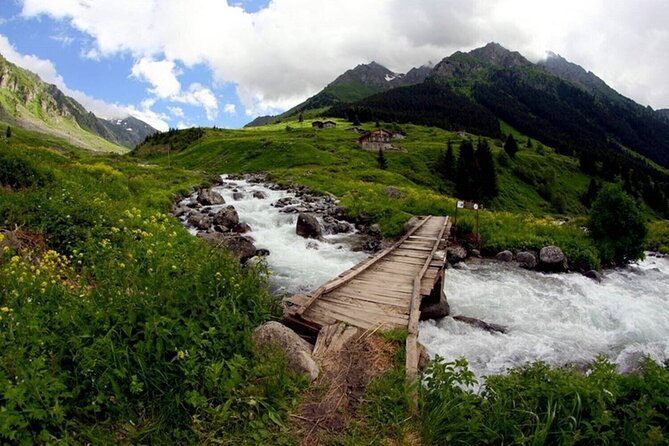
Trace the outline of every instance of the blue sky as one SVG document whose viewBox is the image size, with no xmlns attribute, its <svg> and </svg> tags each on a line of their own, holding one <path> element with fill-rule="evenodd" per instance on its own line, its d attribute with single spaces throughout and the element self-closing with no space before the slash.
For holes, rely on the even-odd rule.
<svg viewBox="0 0 669 446">
<path fill-rule="evenodd" d="M 313 95 L 345 70 L 373 60 L 401 73 L 429 61 L 436 62 L 458 50 L 469 50 L 494 40 L 536 62 L 550 49 L 596 73 L 610 85 L 640 103 L 657 108 L 669 108 L 669 85 L 665 77 L 669 69 L 669 11 L 664 0 L 640 0 L 636 2 L 607 2 L 603 0 L 563 0 L 559 2 L 524 0 L 337 0 L 237 0 L 27 0 L 0 0 L 0 52 L 9 60 L 40 75 L 46 81 L 55 84 L 100 116 L 111 117 L 132 114 L 159 128 L 193 126 L 240 127 L 259 115 L 278 113 Z"/>
</svg>

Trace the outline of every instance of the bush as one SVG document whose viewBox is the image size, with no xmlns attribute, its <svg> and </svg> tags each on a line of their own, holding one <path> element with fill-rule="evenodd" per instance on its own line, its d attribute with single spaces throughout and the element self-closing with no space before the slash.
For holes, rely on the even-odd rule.
<svg viewBox="0 0 669 446">
<path fill-rule="evenodd" d="M 622 190 L 621 186 L 617 184 L 608 184 L 601 189 L 593 203 L 590 215 L 589 226 L 591 236 L 599 251 L 602 264 L 623 264 L 643 258 L 643 252 L 644 242 L 648 231 L 642 215 L 634 200 Z"/>
<path fill-rule="evenodd" d="M 425 445 L 458 444 L 570 444 L 584 445 L 599 444 L 665 444 L 669 438 L 669 365 L 659 365 L 648 359 L 642 364 L 640 372 L 627 375 L 616 374 L 614 365 L 601 358 L 592 364 L 587 374 L 574 368 L 554 369 L 540 362 L 512 370 L 506 375 L 488 377 L 481 392 L 477 394 L 469 390 L 475 381 L 466 361 L 445 362 L 438 356 L 426 369 L 425 385 L 420 387 L 420 403 L 423 439 Z"/>
<path fill-rule="evenodd" d="M 47 182 L 51 180 L 51 176 L 43 170 L 38 168 L 34 164 L 18 155 L 8 151 L 0 153 L 0 186 L 8 186 L 14 189 L 20 189 L 44 186 Z"/>
</svg>

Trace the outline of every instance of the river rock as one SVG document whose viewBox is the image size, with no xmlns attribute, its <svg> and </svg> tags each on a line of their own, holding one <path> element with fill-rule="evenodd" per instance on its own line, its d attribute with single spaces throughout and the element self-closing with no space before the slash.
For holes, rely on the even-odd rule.
<svg viewBox="0 0 669 446">
<path fill-rule="evenodd" d="M 197 199 L 197 202 L 204 206 L 217 205 L 224 204 L 225 202 L 224 198 L 217 192 L 210 189 L 204 189 L 199 192 Z"/>
<path fill-rule="evenodd" d="M 270 255 L 270 251 L 268 249 L 262 248 L 256 249 L 255 256 L 261 257 L 265 257 Z"/>
<path fill-rule="evenodd" d="M 233 227 L 232 230 L 233 232 L 241 234 L 244 234 L 252 231 L 252 228 L 248 224 L 244 222 L 240 222 L 240 223 Z"/>
<path fill-rule="evenodd" d="M 536 268 L 537 262 L 536 256 L 531 252 L 526 251 L 522 251 L 517 254 L 516 259 L 520 267 L 527 269 L 532 269 Z"/>
<path fill-rule="evenodd" d="M 541 249 L 539 255 L 539 270 L 550 272 L 563 272 L 567 270 L 568 266 L 567 259 L 566 257 L 559 247 L 551 245 Z"/>
<path fill-rule="evenodd" d="M 513 259 L 513 254 L 510 250 L 506 250 L 498 253 L 495 257 L 498 261 L 507 262 L 511 262 Z"/>
<path fill-rule="evenodd" d="M 199 230 L 204 231 L 209 230 L 212 226 L 212 220 L 210 217 L 197 212 L 193 212 L 188 219 L 188 223 L 192 226 Z"/>
<path fill-rule="evenodd" d="M 594 280 L 599 283 L 602 281 L 602 276 L 598 271 L 594 270 L 590 270 L 586 272 L 583 275 L 589 278 Z"/>
<path fill-rule="evenodd" d="M 421 305 L 420 314 L 420 320 L 428 320 L 432 319 L 435 320 L 440 319 L 449 315 L 450 313 L 450 307 L 444 294 L 441 292 L 441 297 L 438 302 L 434 303 L 429 303 L 425 305 Z"/>
<path fill-rule="evenodd" d="M 418 217 L 411 217 L 405 224 L 403 230 L 404 228 L 404 233 L 408 232 L 421 221 Z"/>
<path fill-rule="evenodd" d="M 233 192 L 233 194 L 232 196 L 235 201 L 238 201 L 243 199 L 245 195 L 243 194 L 245 193 L 241 192 L 237 191 L 238 192 Z"/>
<path fill-rule="evenodd" d="M 252 194 L 253 198 L 260 199 L 264 199 L 268 197 L 264 191 L 255 190 Z"/>
<path fill-rule="evenodd" d="M 300 236 L 305 238 L 309 238 L 322 239 L 322 229 L 317 219 L 314 215 L 305 213 L 299 213 L 296 226 L 296 233 Z"/>
<path fill-rule="evenodd" d="M 484 330 L 490 333 L 507 333 L 507 327 L 499 324 L 489 323 L 482 320 L 470 317 L 464 316 L 458 315 L 460 316 L 454 316 L 453 319 L 462 322 L 466 323 L 473 326 Z"/>
<path fill-rule="evenodd" d="M 184 205 L 175 205 L 172 209 L 172 215 L 177 218 L 179 218 L 191 211 L 191 209 Z"/>
<path fill-rule="evenodd" d="M 296 373 L 307 374 L 313 382 L 319 375 L 320 371 L 318 366 L 311 355 L 312 351 L 311 345 L 289 328 L 275 321 L 270 321 L 260 326 L 255 329 L 252 338 L 258 350 L 263 350 L 272 346 L 279 349 L 285 353 L 288 361 L 288 367 Z"/>
<path fill-rule="evenodd" d="M 395 199 L 400 199 L 405 197 L 404 193 L 400 190 L 397 188 L 393 186 L 387 186 L 383 191 L 384 194 L 389 197 Z"/>
<path fill-rule="evenodd" d="M 214 247 L 222 247 L 228 249 L 235 257 L 239 258 L 242 263 L 254 256 L 257 250 L 253 243 L 249 238 L 239 235 L 230 235 L 217 232 L 211 233 L 198 233 L 197 236 L 204 240 L 210 245 Z"/>
<path fill-rule="evenodd" d="M 239 224 L 239 217 L 236 210 L 233 206 L 228 206 L 221 210 L 215 215 L 213 219 L 213 223 L 217 225 L 223 226 L 230 229 L 233 228 Z"/>
<path fill-rule="evenodd" d="M 447 259 L 450 264 L 455 264 L 464 261 L 467 257 L 467 252 L 465 248 L 461 246 L 452 246 L 447 249 Z"/>
<path fill-rule="evenodd" d="M 482 257 L 480 251 L 477 249 L 472 249 L 470 253 L 470 256 L 474 258 L 480 258 Z"/>
<path fill-rule="evenodd" d="M 426 369 L 429 364 L 430 360 L 428 352 L 425 346 L 419 342 L 417 342 L 418 358 L 418 370 L 422 371 Z"/>
<path fill-rule="evenodd" d="M 380 225 L 375 223 L 368 227 L 368 233 L 373 236 L 381 236 L 381 230 Z"/>
</svg>

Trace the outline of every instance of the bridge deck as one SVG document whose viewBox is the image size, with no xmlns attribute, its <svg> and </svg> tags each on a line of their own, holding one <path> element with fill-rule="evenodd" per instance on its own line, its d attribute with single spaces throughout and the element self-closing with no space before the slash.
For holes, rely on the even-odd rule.
<svg viewBox="0 0 669 446">
<path fill-rule="evenodd" d="M 412 315 L 412 307 L 420 304 L 421 296 L 428 296 L 440 278 L 444 268 L 446 253 L 446 240 L 450 226 L 449 217 L 424 217 L 401 239 L 391 247 L 358 265 L 317 289 L 310 296 L 294 302 L 299 306 L 290 316 L 300 318 L 313 326 L 320 327 L 342 322 L 364 329 L 387 330 L 398 328 L 409 328 Z"/>
</svg>

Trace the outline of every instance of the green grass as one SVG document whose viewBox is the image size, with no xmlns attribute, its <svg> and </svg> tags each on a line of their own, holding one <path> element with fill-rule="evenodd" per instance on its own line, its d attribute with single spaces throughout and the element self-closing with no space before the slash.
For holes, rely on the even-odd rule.
<svg viewBox="0 0 669 446">
<path fill-rule="evenodd" d="M 0 229 L 17 230 L 27 243 L 20 249 L 8 244 L 0 253 L 0 442 L 14 444 L 68 444 L 155 443 L 290 444 L 290 436 L 283 424 L 304 382 L 287 371 L 284 358 L 275 353 L 257 354 L 249 337 L 256 326 L 274 316 L 278 306 L 268 292 L 264 277 L 257 268 L 243 267 L 225 252 L 216 251 L 190 235 L 179 222 L 165 214 L 175 197 L 208 180 L 205 175 L 177 168 L 145 167 L 122 156 L 94 156 L 61 140 L 17 129 L 10 141 L 0 140 Z"/>
</svg>

